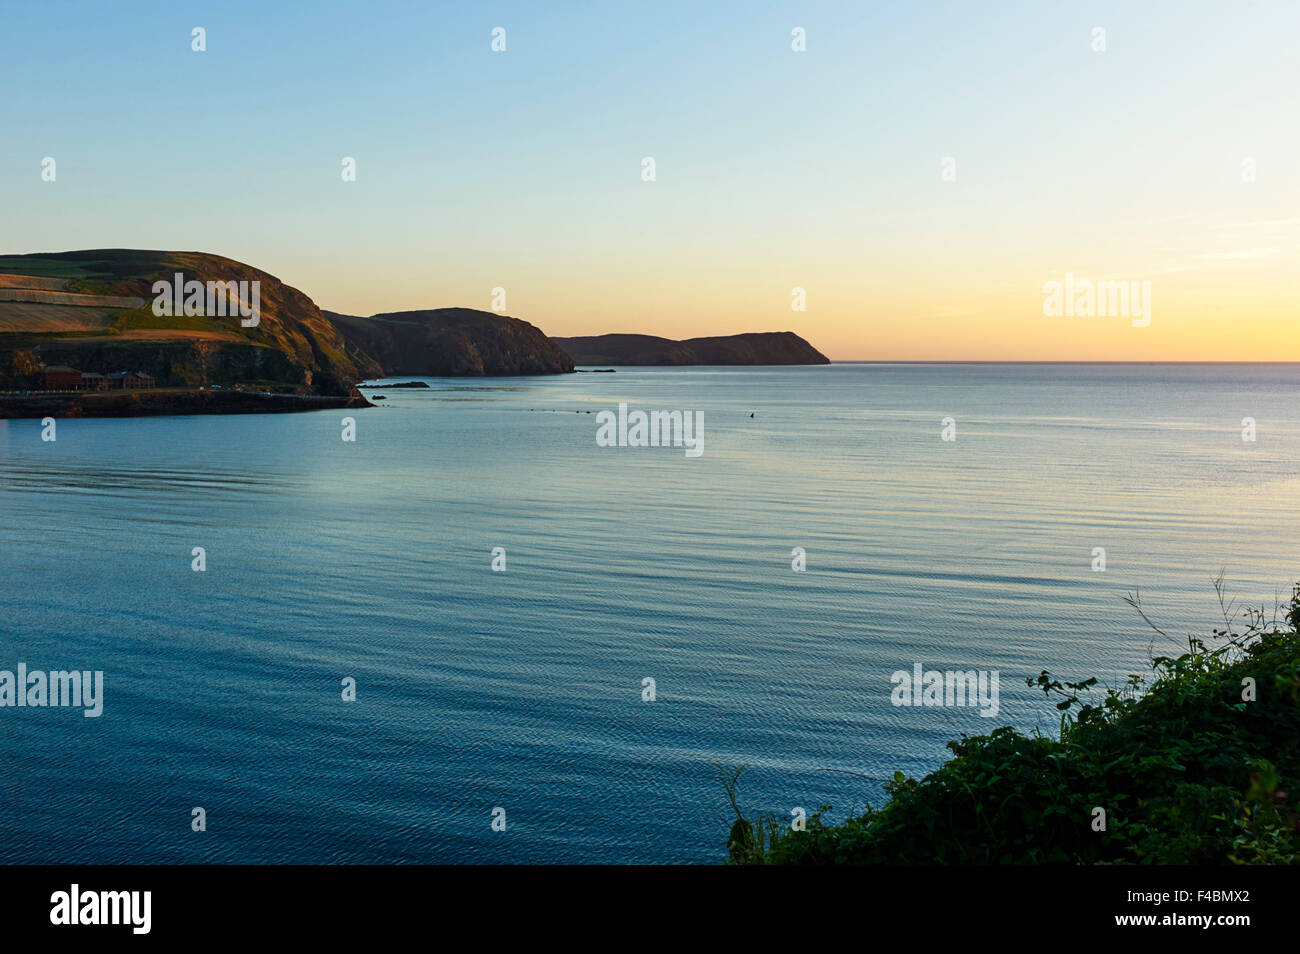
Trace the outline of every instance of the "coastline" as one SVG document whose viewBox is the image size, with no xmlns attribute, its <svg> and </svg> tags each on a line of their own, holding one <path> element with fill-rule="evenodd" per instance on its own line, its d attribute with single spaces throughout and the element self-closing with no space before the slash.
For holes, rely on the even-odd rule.
<svg viewBox="0 0 1300 954">
<path fill-rule="evenodd" d="M 101 418 L 204 414 L 242 414 L 287 413 L 329 409 L 374 407 L 358 390 L 344 396 L 251 393 L 242 391 L 161 389 L 148 391 L 108 392 L 34 393 L 26 395 L 0 395 L 0 419 L 61 418 Z"/>
</svg>

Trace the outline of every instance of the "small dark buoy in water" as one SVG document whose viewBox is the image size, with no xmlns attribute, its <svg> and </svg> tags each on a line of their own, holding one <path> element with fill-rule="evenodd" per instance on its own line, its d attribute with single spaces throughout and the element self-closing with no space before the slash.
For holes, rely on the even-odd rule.
<svg viewBox="0 0 1300 954">
<path fill-rule="evenodd" d="M 751 412 L 750 417 L 752 418 L 756 417 L 755 416 L 754 412 Z"/>
</svg>

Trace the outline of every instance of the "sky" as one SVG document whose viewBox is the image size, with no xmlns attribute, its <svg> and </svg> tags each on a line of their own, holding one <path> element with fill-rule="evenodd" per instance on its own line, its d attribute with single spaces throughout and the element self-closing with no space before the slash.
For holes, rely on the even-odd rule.
<svg viewBox="0 0 1300 954">
<path fill-rule="evenodd" d="M 631 331 L 673 337 L 794 330 L 835 360 L 1300 361 L 1300 2 L 1126 2 L 478 3 L 50 2 L 4 5 L 0 25 L 0 254 L 112 247 L 206 251 L 252 264 L 301 289 L 323 308 L 354 314 L 452 306 L 488 309 L 502 287 L 508 312 L 558 336 Z M 1150 282 L 1150 322 L 1138 327 L 1124 315 L 1045 315 L 1046 283 Z M 356 181 L 343 181 L 343 158 L 356 160 Z M 192 50 L 194 27 L 205 30 L 206 51 Z M 56 180 L 42 180 L 44 158 L 55 158 Z M 491 49 L 495 27 L 505 29 L 505 51 Z M 794 29 L 804 30 L 806 50 L 792 50 Z M 644 158 L 654 158 L 655 181 L 643 179 Z"/>
</svg>

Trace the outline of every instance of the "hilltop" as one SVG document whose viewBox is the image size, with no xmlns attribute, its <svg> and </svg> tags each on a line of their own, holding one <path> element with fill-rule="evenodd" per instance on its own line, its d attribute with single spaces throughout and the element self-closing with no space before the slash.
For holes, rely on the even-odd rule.
<svg viewBox="0 0 1300 954">
<path fill-rule="evenodd" d="M 41 365 L 65 365 L 82 371 L 104 373 L 125 370 L 150 374 L 160 388 L 245 384 L 319 395 L 346 395 L 362 375 L 341 337 L 308 296 L 260 269 L 220 256 L 196 252 L 103 249 L 0 257 L 0 387 L 33 387 Z M 187 280 L 260 282 L 260 320 L 256 327 L 242 327 L 240 317 L 154 316 L 152 306 L 154 281 L 171 281 L 178 271 Z"/>
<path fill-rule="evenodd" d="M 551 339 L 580 365 L 780 365 L 829 364 L 830 360 L 799 335 L 788 332 L 748 333 L 677 340 L 638 334 L 610 334 L 580 337 L 558 337 Z"/>
</svg>

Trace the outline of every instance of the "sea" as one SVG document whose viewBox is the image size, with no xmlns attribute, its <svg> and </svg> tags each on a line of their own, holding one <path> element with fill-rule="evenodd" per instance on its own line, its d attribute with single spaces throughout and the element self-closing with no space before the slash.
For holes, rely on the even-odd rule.
<svg viewBox="0 0 1300 954">
<path fill-rule="evenodd" d="M 895 771 L 921 778 L 947 757 L 946 741 L 1008 725 L 1029 732 L 1056 733 L 1060 714 L 1030 681 L 1041 672 L 1116 685 L 1250 606 L 1274 613 L 1300 577 L 1300 365 L 944 364 L 841 363 L 828 366 L 643 368 L 526 378 L 425 378 L 426 389 L 373 388 L 374 409 L 259 415 L 132 418 L 0 421 L 0 670 L 103 672 L 99 716 L 76 707 L 0 706 L 0 863 L 720 863 L 734 814 L 722 782 L 736 774 L 740 809 L 790 820 L 829 804 L 828 821 L 879 803 Z M 701 454 L 676 446 L 601 446 L 598 430 L 624 409 L 702 414 Z M 897 674 L 927 671 L 997 674 L 996 714 L 955 697 L 943 705 L 900 705 Z"/>
</svg>

